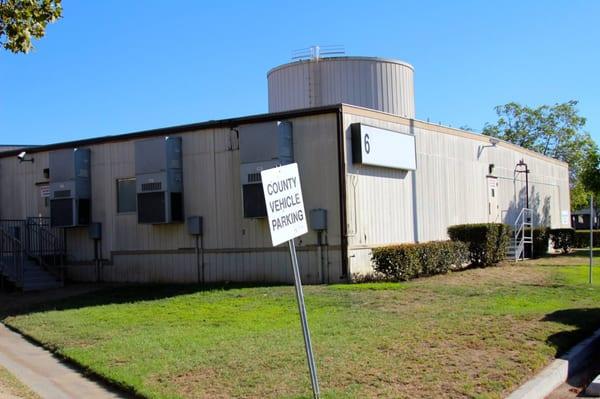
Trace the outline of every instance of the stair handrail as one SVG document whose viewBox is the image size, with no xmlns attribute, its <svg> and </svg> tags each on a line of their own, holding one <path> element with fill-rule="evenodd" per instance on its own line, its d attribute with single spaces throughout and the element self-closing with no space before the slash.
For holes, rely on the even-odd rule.
<svg viewBox="0 0 600 399">
<path fill-rule="evenodd" d="M 41 224 L 36 222 L 30 223 L 31 219 L 39 219 L 37 218 L 29 218 L 26 224 L 28 231 L 29 244 L 27 250 L 28 255 L 35 258 L 39 262 L 40 266 L 61 280 L 59 281 L 64 282 L 64 267 L 63 262 L 65 254 L 66 256 L 64 245 L 55 235 Z M 39 248 L 35 249 L 32 243 L 34 234 L 50 247 L 51 251 L 49 255 L 54 256 L 55 261 L 58 256 L 59 265 L 54 265 L 46 262 L 44 255 L 48 255 L 45 250 L 46 247 L 39 241 Z"/>
<path fill-rule="evenodd" d="M 516 219 L 514 224 L 515 260 L 516 262 L 520 259 L 525 259 L 525 243 L 533 243 L 532 214 L 532 209 L 530 208 L 523 207 L 519 213 Z M 526 227 L 529 227 L 529 232 L 526 231 Z"/>
<path fill-rule="evenodd" d="M 33 232 L 35 234 L 46 243 L 53 249 L 55 253 L 59 253 L 64 254 L 65 250 L 64 242 L 60 239 L 52 232 L 47 228 L 45 226 L 33 223 L 35 224 L 29 224 L 27 225 Z"/>
<path fill-rule="evenodd" d="M 22 241 L 6 230 L 4 227 L 0 226 L 0 266 L 2 266 L 1 271 L 2 275 L 9 277 L 4 273 L 6 273 L 4 257 L 4 253 L 10 253 L 14 260 L 10 266 L 14 266 L 14 282 L 17 287 L 23 287 L 24 281 L 24 261 L 26 254 L 25 246 L 23 245 Z M 8 247 L 4 246 L 8 243 Z"/>
</svg>

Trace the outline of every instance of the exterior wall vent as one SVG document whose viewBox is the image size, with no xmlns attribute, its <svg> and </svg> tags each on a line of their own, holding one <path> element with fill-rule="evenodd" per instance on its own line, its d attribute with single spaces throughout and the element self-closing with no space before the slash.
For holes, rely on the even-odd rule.
<svg viewBox="0 0 600 399">
<path fill-rule="evenodd" d="M 263 218 L 267 216 L 262 188 L 260 171 L 267 169 L 288 164 L 293 162 L 293 139 L 291 122 L 283 122 L 277 121 L 239 127 L 240 137 L 240 169 L 243 205 L 243 217 L 248 218 Z"/>
<path fill-rule="evenodd" d="M 50 210 L 51 226 L 56 227 L 65 227 L 84 226 L 90 224 L 91 211 L 90 150 L 81 148 L 54 151 L 49 153 L 50 185 Z"/>
<path fill-rule="evenodd" d="M 150 191 L 160 191 L 162 190 L 162 186 L 161 182 L 157 182 L 153 183 L 143 183 L 141 186 L 141 190 L 145 192 Z"/>
<path fill-rule="evenodd" d="M 249 174 L 248 175 L 248 183 L 255 183 L 260 182 L 262 181 L 260 173 L 251 173 Z"/>
<path fill-rule="evenodd" d="M 135 142 L 135 162 L 138 223 L 147 224 L 157 224 L 179 222 L 184 222 L 183 207 L 182 145 L 181 137 L 161 137 Z"/>
<path fill-rule="evenodd" d="M 58 190 L 54 192 L 54 198 L 67 198 L 71 196 L 71 191 L 69 190 Z"/>
</svg>

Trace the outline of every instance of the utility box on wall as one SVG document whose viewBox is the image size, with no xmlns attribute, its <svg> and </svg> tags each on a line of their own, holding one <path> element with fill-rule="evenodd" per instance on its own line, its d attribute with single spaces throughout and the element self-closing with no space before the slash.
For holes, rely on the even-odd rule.
<svg viewBox="0 0 600 399">
<path fill-rule="evenodd" d="M 317 209 L 311 209 L 309 216 L 310 227 L 312 230 L 321 231 L 327 230 L 327 210 L 319 208 Z"/>
<path fill-rule="evenodd" d="M 203 218 L 200 216 L 191 216 L 187 218 L 187 224 L 188 232 L 190 235 L 199 236 L 203 235 Z"/>
<path fill-rule="evenodd" d="M 102 224 L 98 222 L 91 222 L 88 228 L 88 237 L 93 240 L 101 240 L 102 238 Z"/>
<path fill-rule="evenodd" d="M 184 218 L 183 211 L 183 187 L 182 164 L 182 141 L 180 137 L 161 137 L 153 139 L 143 140 L 135 142 L 135 164 L 138 223 L 149 224 L 157 224 L 177 222 L 183 222 Z"/>
<path fill-rule="evenodd" d="M 240 174 L 242 190 L 243 208 L 243 214 L 245 218 L 263 218 L 267 216 L 260 172 L 274 167 L 293 163 L 293 138 L 291 122 L 279 122 L 269 122 L 239 127 L 240 164 Z"/>
<path fill-rule="evenodd" d="M 90 149 L 76 148 L 49 152 L 50 208 L 50 218 L 52 227 L 65 227 L 84 226 L 90 224 L 91 210 L 90 153 Z"/>
</svg>

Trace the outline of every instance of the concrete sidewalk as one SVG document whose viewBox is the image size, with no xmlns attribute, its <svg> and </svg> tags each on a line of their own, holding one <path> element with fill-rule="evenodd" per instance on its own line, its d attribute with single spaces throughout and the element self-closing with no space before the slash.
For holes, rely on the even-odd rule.
<svg viewBox="0 0 600 399">
<path fill-rule="evenodd" d="M 124 398 L 129 397 L 118 393 L 100 384 L 85 377 L 78 371 L 56 358 L 49 352 L 29 342 L 20 335 L 12 331 L 0 323 L 0 364 L 32 390 L 43 398 L 52 399 L 71 399 L 92 398 L 105 399 Z"/>
</svg>

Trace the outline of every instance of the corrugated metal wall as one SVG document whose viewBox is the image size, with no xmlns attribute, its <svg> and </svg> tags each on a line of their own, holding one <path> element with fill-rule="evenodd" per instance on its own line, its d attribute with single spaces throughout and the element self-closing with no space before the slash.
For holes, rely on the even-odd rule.
<svg viewBox="0 0 600 399">
<path fill-rule="evenodd" d="M 275 68 L 268 73 L 269 97 L 269 112 L 275 112 L 326 105 L 344 103 L 361 106 L 411 118 L 415 116 L 413 76 L 413 66 L 397 61 L 364 57 L 337 57 L 295 62 Z"/>
<path fill-rule="evenodd" d="M 515 166 L 521 158 L 529 165 L 530 206 L 534 211 L 534 223 L 555 227 L 570 227 L 570 217 L 565 225 L 561 221 L 561 211 L 570 212 L 567 165 L 503 142 L 493 146 L 487 137 L 423 122 L 400 118 L 350 106 L 344 106 L 344 123 L 347 170 L 347 198 L 349 257 L 352 273 L 370 272 L 370 248 L 386 244 L 447 239 L 446 228 L 451 225 L 465 223 L 491 222 L 488 207 L 488 180 L 489 164 L 494 164 L 493 174 L 498 180 L 498 200 L 502 222 L 512 224 L 525 202 L 525 189 L 524 176 L 515 174 Z M 411 172 L 352 164 L 350 125 L 357 122 L 386 129 L 416 135 L 417 171 Z"/>
<path fill-rule="evenodd" d="M 49 160 L 47 153 L 36 153 L 26 157 L 35 159 L 33 163 L 29 162 L 18 163 L 17 157 L 3 158 L 0 159 L 0 218 L 7 219 L 22 219 L 28 216 L 49 216 L 41 191 L 41 187 L 47 186 L 47 179 L 44 178 L 43 170 L 48 167 Z"/>
<path fill-rule="evenodd" d="M 242 214 L 239 150 L 236 131 L 228 128 L 202 130 L 180 134 L 183 140 L 184 203 L 186 216 L 197 215 L 203 216 L 206 275 L 209 281 L 293 281 L 286 247 L 272 249 L 266 219 L 243 219 Z M 136 213 L 116 214 L 116 179 L 135 176 L 134 153 L 134 140 L 91 145 L 92 220 L 103 224 L 102 254 L 113 261 L 104 267 L 104 279 L 108 281 L 164 281 L 191 282 L 196 280 L 197 272 L 193 237 L 187 234 L 185 224 L 157 225 L 138 225 Z M 307 212 L 315 207 L 329 210 L 329 229 L 328 233 L 330 272 L 327 281 L 338 281 L 341 274 L 338 170 L 337 155 L 337 120 L 335 113 L 293 118 L 294 156 L 299 165 Z M 48 167 L 48 152 L 34 153 L 35 162 L 19 164 L 16 157 L 0 158 L 0 218 L 22 218 L 49 213 L 34 183 L 44 182 L 42 170 Z M 69 258 L 74 264 L 69 270 L 70 277 L 82 280 L 93 279 L 95 275 L 90 265 L 93 255 L 93 242 L 89 239 L 86 228 L 67 229 Z M 312 231 L 297 242 L 303 278 L 306 282 L 318 283 L 322 280 L 316 245 L 318 236 Z"/>
<path fill-rule="evenodd" d="M 491 221 L 488 206 L 488 164 L 495 164 L 493 174 L 498 180 L 498 202 L 503 222 L 511 223 L 524 203 L 524 177 L 515 173 L 515 165 L 522 158 L 530 168 L 530 205 L 534 209 L 536 223 L 559 227 L 569 227 L 561 222 L 561 211 L 570 211 L 567 165 L 503 142 L 493 146 L 486 137 L 362 108 L 344 105 L 343 110 L 343 127 L 346 168 L 346 226 L 348 237 L 348 262 L 352 273 L 369 271 L 371 247 L 394 243 L 445 239 L 447 226 L 454 224 Z M 286 247 L 271 249 L 266 221 L 242 218 L 239 153 L 236 131 L 229 128 L 207 128 L 180 134 L 183 139 L 184 199 L 186 216 L 199 215 L 204 217 L 206 275 L 209 281 L 292 281 Z M 109 281 L 195 281 L 197 272 L 193 238 L 187 234 L 185 225 L 139 225 L 135 214 L 116 214 L 116 179 L 134 177 L 134 140 L 92 144 L 92 200 L 93 220 L 103 223 L 102 254 L 111 261 L 105 268 L 104 278 Z M 342 264 L 338 180 L 337 126 L 336 113 L 292 118 L 295 160 L 299 163 L 306 209 L 323 208 L 329 210 L 328 255 L 328 282 L 340 281 Z M 33 153 L 34 163 L 18 163 L 16 157 L 0 158 L 0 218 L 16 218 L 49 214 L 39 190 L 45 184 L 43 169 L 48 167 L 48 152 Z M 413 172 L 352 164 L 350 125 L 355 122 L 416 135 L 417 171 Z M 74 264 L 68 274 L 73 278 L 85 280 L 95 277 L 92 269 L 93 245 L 85 228 L 68 229 L 69 254 Z M 316 232 L 311 231 L 298 241 L 298 250 L 304 281 L 315 283 L 321 281 Z"/>
</svg>

